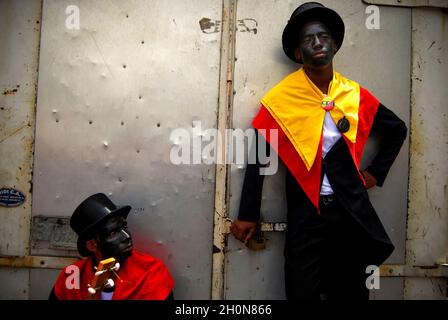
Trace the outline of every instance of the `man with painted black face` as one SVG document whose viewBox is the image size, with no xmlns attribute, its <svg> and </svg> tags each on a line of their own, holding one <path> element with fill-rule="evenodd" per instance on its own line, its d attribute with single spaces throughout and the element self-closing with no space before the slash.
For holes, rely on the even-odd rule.
<svg viewBox="0 0 448 320">
<path fill-rule="evenodd" d="M 122 300 L 126 299 L 139 300 L 158 300 L 173 299 L 174 282 L 168 270 L 162 262 L 156 258 L 133 249 L 132 235 L 128 229 L 126 219 L 131 208 L 130 206 L 117 207 L 106 195 L 99 193 L 86 198 L 75 210 L 70 220 L 71 227 L 78 235 L 77 245 L 79 253 L 85 258 L 67 267 L 62 271 L 53 288 L 50 299 L 67 300 L 77 300 L 92 299 L 92 294 L 89 288 L 95 273 L 95 269 L 99 262 L 108 258 L 114 258 L 121 265 L 116 273 L 117 277 L 114 286 L 102 289 L 100 294 L 94 296 L 104 300 Z M 74 280 L 73 277 L 80 277 Z"/>
<path fill-rule="evenodd" d="M 285 248 L 285 286 L 287 299 L 368 299 L 369 293 L 366 284 L 366 266 L 382 264 L 392 252 L 394 248 L 370 201 L 366 189 L 382 185 L 406 137 L 407 129 L 403 121 L 376 99 L 372 94 L 355 82 L 344 77 L 333 70 L 333 57 L 342 45 L 345 29 L 342 19 L 336 12 L 316 2 L 301 4 L 293 13 L 284 30 L 282 39 L 284 52 L 292 60 L 303 65 L 301 69 L 289 75 L 263 97 L 260 110 L 251 124 L 271 145 L 287 167 L 286 186 L 288 214 Z M 259 174 L 261 164 L 247 165 L 238 218 L 231 225 L 231 233 L 246 244 L 254 234 L 260 215 L 263 176 Z M 360 170 L 360 162 L 364 146 L 372 130 L 382 135 L 379 151 L 368 168 Z M 274 144 L 268 132 L 273 129 L 278 131 L 278 140 Z"/>
</svg>

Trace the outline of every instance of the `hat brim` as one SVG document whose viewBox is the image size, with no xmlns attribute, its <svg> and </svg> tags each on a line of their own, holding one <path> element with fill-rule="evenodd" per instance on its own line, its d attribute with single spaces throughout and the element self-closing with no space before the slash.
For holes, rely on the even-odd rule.
<svg viewBox="0 0 448 320">
<path fill-rule="evenodd" d="M 92 233 L 96 226 L 97 226 L 104 221 L 112 216 L 116 215 L 120 215 L 124 217 L 126 219 L 131 209 L 131 206 L 127 205 L 119 207 L 115 210 L 110 212 L 110 213 L 86 228 L 82 234 L 80 234 L 77 241 L 77 245 L 78 251 L 83 257 L 90 256 L 91 252 L 87 249 L 85 245 L 86 241 L 91 239 Z"/>
<path fill-rule="evenodd" d="M 294 51 L 297 46 L 298 48 L 299 33 L 301 29 L 307 22 L 316 21 L 324 23 L 330 30 L 331 34 L 337 45 L 338 51 L 341 47 L 343 42 L 345 31 L 344 22 L 337 12 L 331 9 L 324 7 L 314 7 L 298 15 L 289 21 L 284 30 L 282 36 L 282 43 L 285 54 L 293 61 L 299 63 L 303 63 L 302 59 L 296 59 Z"/>
</svg>

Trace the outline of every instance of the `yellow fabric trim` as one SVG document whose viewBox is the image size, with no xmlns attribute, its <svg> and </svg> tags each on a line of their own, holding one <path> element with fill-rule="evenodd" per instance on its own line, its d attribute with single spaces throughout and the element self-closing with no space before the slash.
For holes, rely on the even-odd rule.
<svg viewBox="0 0 448 320">
<path fill-rule="evenodd" d="M 323 100 L 334 101 L 335 107 L 330 112 L 332 118 L 336 124 L 345 116 L 350 124 L 350 130 L 343 134 L 354 144 L 356 141 L 360 92 L 359 84 L 346 78 L 335 71 L 326 97 L 308 77 L 302 68 L 297 71 L 289 75 L 285 78 L 265 95 L 261 101 L 283 130 L 304 162 L 309 172 L 316 158 L 324 121 L 325 111 L 321 105 Z"/>
</svg>

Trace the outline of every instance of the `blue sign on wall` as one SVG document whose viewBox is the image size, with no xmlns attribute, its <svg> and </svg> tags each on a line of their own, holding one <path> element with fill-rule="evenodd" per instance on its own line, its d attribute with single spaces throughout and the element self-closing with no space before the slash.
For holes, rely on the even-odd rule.
<svg viewBox="0 0 448 320">
<path fill-rule="evenodd" d="M 25 199 L 25 195 L 21 192 L 17 190 L 10 188 L 1 188 L 0 191 L 0 206 L 9 207 L 14 207 L 19 206 L 24 203 Z"/>
</svg>

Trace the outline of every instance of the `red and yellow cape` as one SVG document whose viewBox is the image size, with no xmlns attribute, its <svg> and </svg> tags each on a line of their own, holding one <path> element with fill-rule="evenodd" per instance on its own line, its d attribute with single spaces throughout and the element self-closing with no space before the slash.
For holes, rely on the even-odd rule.
<svg viewBox="0 0 448 320">
<path fill-rule="evenodd" d="M 122 265 L 118 273 L 119 278 L 116 282 L 116 285 L 112 300 L 165 300 L 174 287 L 174 281 L 165 265 L 158 259 L 133 249 L 132 255 Z M 69 270 L 67 267 L 62 271 L 55 284 L 54 289 L 56 296 L 59 300 L 89 300 L 88 286 L 91 282 L 94 276 L 94 268 L 92 256 L 78 261 L 73 264 Z M 79 276 L 78 283 L 79 287 L 67 286 L 67 282 L 71 283 L 73 276 Z M 78 271 L 73 273 L 73 267 Z"/>
<path fill-rule="evenodd" d="M 334 108 L 329 112 L 336 125 L 343 116 L 350 122 L 350 129 L 342 135 L 350 151 L 353 160 L 358 170 L 364 146 L 369 134 L 379 103 L 375 97 L 357 83 L 335 72 L 329 88 L 328 95 L 324 95 L 307 76 L 302 68 L 285 78 L 263 97 L 260 110 L 252 123 L 253 127 L 258 130 L 273 147 L 313 204 L 317 209 L 319 201 L 321 171 L 323 126 L 326 109 L 323 108 L 329 104 L 334 104 Z M 271 143 L 269 129 L 278 129 L 278 143 Z"/>
</svg>

